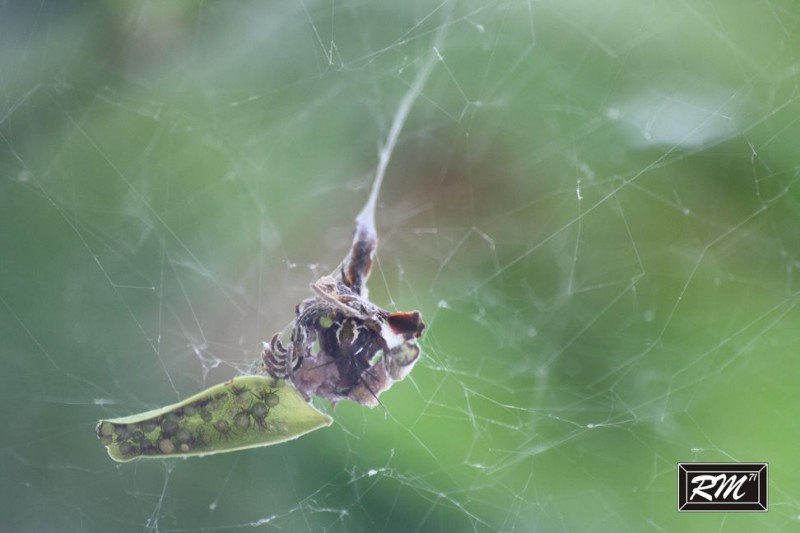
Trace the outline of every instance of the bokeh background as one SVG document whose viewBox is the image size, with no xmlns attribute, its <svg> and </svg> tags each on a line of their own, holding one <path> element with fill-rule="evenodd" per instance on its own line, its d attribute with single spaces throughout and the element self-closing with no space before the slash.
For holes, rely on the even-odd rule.
<svg viewBox="0 0 800 533">
<path fill-rule="evenodd" d="M 792 1 L 503 1 L 79 2 L 0 2 L 0 399 L 0 530 L 9 532 L 88 531 L 796 531 L 800 526 L 799 403 L 800 204 L 798 200 L 800 6 Z M 308 284 L 334 267 L 347 250 L 354 216 L 363 205 L 394 115 L 423 63 L 436 60 L 392 152 L 377 216 L 381 245 L 370 291 L 373 301 L 392 310 L 420 309 L 427 322 L 423 358 L 410 377 L 382 396 L 384 408 L 317 404 L 334 415 L 335 425 L 284 445 L 200 459 L 114 464 L 94 436 L 95 420 L 156 408 L 248 370 L 264 341 L 290 321 L 295 304 L 309 295 Z M 677 514 L 676 462 L 769 461 L 770 511 L 762 514 Z"/>
</svg>

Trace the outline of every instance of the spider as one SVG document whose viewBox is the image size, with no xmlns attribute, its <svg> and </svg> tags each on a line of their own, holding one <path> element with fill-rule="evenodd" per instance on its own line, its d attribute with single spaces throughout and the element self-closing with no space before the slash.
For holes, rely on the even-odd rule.
<svg viewBox="0 0 800 533">
<path fill-rule="evenodd" d="M 214 427 L 221 436 L 229 441 L 232 431 L 231 425 L 224 419 L 220 419 L 214 422 Z"/>
<path fill-rule="evenodd" d="M 257 402 L 250 407 L 249 413 L 254 419 L 256 423 L 261 430 L 266 429 L 266 419 L 269 414 L 270 409 L 266 403 L 262 402 Z"/>
<path fill-rule="evenodd" d="M 417 342 L 425 326 L 418 311 L 389 312 L 370 302 L 366 285 L 370 273 L 377 244 L 377 237 L 372 216 L 365 216 L 363 211 L 356 219 L 356 228 L 351 249 L 341 264 L 332 275 L 323 277 L 310 285 L 314 295 L 297 305 L 295 318 L 290 325 L 291 332 L 287 345 L 282 344 L 281 333 L 276 334 L 269 343 L 264 343 L 262 358 L 264 370 L 274 378 L 288 380 L 309 400 L 312 394 L 330 400 L 334 406 L 340 400 L 346 399 L 372 407 L 379 405 L 378 396 L 409 373 L 418 359 L 420 352 Z"/>
</svg>

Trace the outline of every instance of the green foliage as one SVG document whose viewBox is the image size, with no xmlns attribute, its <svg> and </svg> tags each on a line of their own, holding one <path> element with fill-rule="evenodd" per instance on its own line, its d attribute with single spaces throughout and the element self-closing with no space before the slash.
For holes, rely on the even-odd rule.
<svg viewBox="0 0 800 533">
<path fill-rule="evenodd" d="M 97 437 L 107 447 L 110 457 L 116 461 L 125 462 L 139 458 L 152 458 L 201 456 L 272 445 L 291 440 L 332 423 L 332 419 L 312 406 L 291 385 L 263 376 L 253 375 L 237 377 L 207 389 L 173 405 L 121 418 L 101 420 L 96 427 Z"/>
</svg>

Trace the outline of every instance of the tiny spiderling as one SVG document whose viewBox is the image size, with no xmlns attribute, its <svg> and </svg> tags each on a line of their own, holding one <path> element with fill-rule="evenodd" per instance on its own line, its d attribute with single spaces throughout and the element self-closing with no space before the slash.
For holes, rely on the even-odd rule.
<svg viewBox="0 0 800 533">
<path fill-rule="evenodd" d="M 218 431 L 220 435 L 227 439 L 231 434 L 231 426 L 227 421 L 223 419 L 218 419 L 214 424 L 214 428 Z"/>
<path fill-rule="evenodd" d="M 265 403 L 261 402 L 257 402 L 251 406 L 250 413 L 258 426 L 262 429 L 265 429 L 266 425 L 266 418 L 269 414 L 269 407 Z"/>
</svg>

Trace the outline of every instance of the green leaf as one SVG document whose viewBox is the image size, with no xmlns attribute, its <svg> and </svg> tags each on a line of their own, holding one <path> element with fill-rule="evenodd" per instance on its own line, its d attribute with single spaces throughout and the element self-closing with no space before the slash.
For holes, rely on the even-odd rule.
<svg viewBox="0 0 800 533">
<path fill-rule="evenodd" d="M 214 386 L 173 405 L 117 419 L 100 420 L 96 428 L 97 437 L 107 448 L 111 458 L 121 463 L 140 458 L 155 458 L 200 456 L 271 445 L 294 439 L 316 429 L 330 425 L 333 419 L 317 410 L 291 385 L 266 376 L 250 375 L 238 377 Z"/>
</svg>

